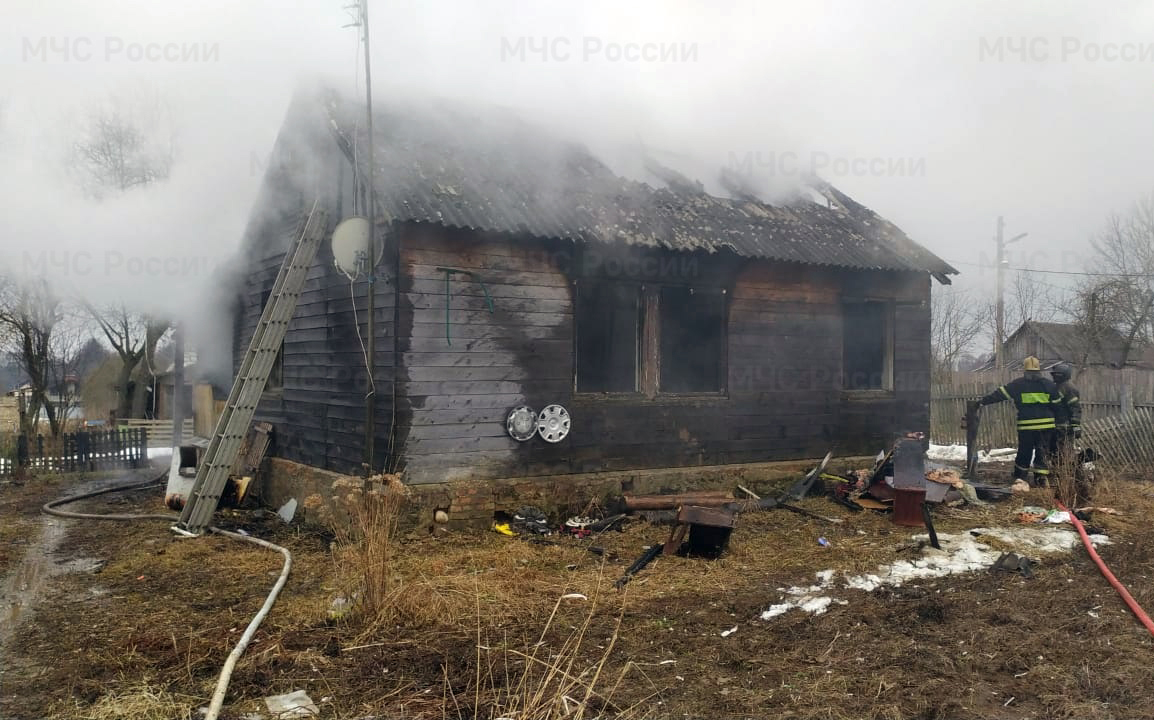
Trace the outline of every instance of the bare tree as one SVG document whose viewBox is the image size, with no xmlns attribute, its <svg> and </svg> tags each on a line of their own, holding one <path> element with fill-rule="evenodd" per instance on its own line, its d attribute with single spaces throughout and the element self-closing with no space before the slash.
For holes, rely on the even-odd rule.
<svg viewBox="0 0 1154 720">
<path fill-rule="evenodd" d="M 49 386 L 52 392 L 51 399 L 61 430 L 67 430 L 70 420 L 74 420 L 80 403 L 80 370 L 85 358 L 86 345 L 92 340 L 89 328 L 74 318 L 64 316 L 57 324 L 52 335 L 48 360 Z"/>
<path fill-rule="evenodd" d="M 996 338 L 996 301 L 992 300 L 987 302 L 983 312 L 988 338 L 994 338 L 994 349 L 999 344 L 1004 342 L 1024 323 L 1028 321 L 1051 322 L 1059 320 L 1065 313 L 1061 310 L 1067 302 L 1060 291 L 1039 281 L 1029 272 L 1019 271 L 1008 290 L 1005 302 L 1004 338 Z"/>
<path fill-rule="evenodd" d="M 73 165 L 85 190 L 98 199 L 168 179 L 175 157 L 175 132 L 168 106 L 157 92 L 139 87 L 135 92 L 114 94 L 91 108 L 73 146 Z M 153 357 L 157 344 L 168 328 L 168 321 L 146 314 L 133 312 L 123 304 L 113 304 L 99 309 L 90 303 L 85 303 L 88 312 L 97 323 L 121 360 L 117 386 L 118 397 L 117 418 L 143 417 L 145 409 L 145 394 L 142 389 L 132 396 L 130 390 L 134 373 L 141 363 L 149 370 L 154 369 Z"/>
<path fill-rule="evenodd" d="M 169 321 L 149 315 L 130 311 L 124 304 L 113 305 L 100 309 L 86 303 L 88 312 L 99 326 L 121 362 L 116 384 L 117 394 L 117 405 L 116 418 L 143 417 L 145 406 L 145 394 L 142 388 L 132 395 L 130 389 L 134 374 L 143 361 L 149 370 L 155 367 L 154 357 L 157 345 L 169 328 Z"/>
<path fill-rule="evenodd" d="M 931 299 L 931 344 L 933 364 L 932 370 L 934 382 L 947 383 L 951 381 L 960 359 L 971 350 L 988 325 L 990 309 L 981 303 L 976 302 L 968 291 L 944 289 L 935 289 Z"/>
<path fill-rule="evenodd" d="M 162 97 L 154 91 L 138 90 L 137 92 L 113 94 L 104 101 L 93 105 L 86 114 L 77 137 L 71 148 L 71 164 L 83 189 L 95 198 L 101 198 L 111 193 L 122 192 L 168 179 L 176 154 L 175 132 L 171 113 Z"/>
<path fill-rule="evenodd" d="M 1118 364 L 1123 366 L 1136 348 L 1154 343 L 1154 192 L 1137 202 L 1126 215 L 1113 215 L 1108 218 L 1106 228 L 1091 242 L 1095 252 L 1095 271 L 1099 274 L 1079 289 L 1075 315 L 1089 338 L 1100 340 L 1106 332 L 1118 332 L 1125 340 Z"/>
<path fill-rule="evenodd" d="M 53 335 L 63 316 L 62 303 L 45 279 L 26 279 L 0 278 L 0 323 L 6 348 L 28 378 L 30 393 L 25 426 L 20 429 L 27 434 L 33 434 L 42 409 L 44 411 L 53 435 L 58 436 L 61 430 L 60 418 L 50 396 L 55 376 Z"/>
</svg>

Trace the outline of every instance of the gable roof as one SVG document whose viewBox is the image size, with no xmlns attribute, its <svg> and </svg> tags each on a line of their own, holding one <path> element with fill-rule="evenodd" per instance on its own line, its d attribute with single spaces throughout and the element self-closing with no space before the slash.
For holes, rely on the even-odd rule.
<svg viewBox="0 0 1154 720">
<path fill-rule="evenodd" d="M 432 223 L 450 227 L 578 241 L 612 243 L 677 250 L 732 251 L 738 256 L 862 269 L 928 272 L 945 284 L 958 271 L 906 236 L 900 229 L 829 185 L 815 180 L 811 187 L 826 203 L 821 204 L 801 195 L 776 206 L 739 191 L 737 199 L 707 194 L 700 184 L 675 175 L 663 188 L 618 176 L 583 146 L 558 138 L 508 112 L 431 103 L 385 105 L 374 112 L 374 159 L 378 208 L 396 221 Z M 323 100 L 329 124 L 346 155 L 364 160 L 363 107 L 347 103 L 330 93 Z"/>
<path fill-rule="evenodd" d="M 1112 367 L 1118 365 L 1126 340 L 1113 328 L 1102 328 L 1092 336 L 1081 326 L 1076 324 L 1030 321 L 1025 321 L 1006 341 L 1007 346 L 1022 333 L 1029 332 L 1037 336 L 1049 350 L 1044 357 L 1038 358 L 1048 365 L 1064 361 L 1084 366 L 1089 365 L 1106 365 Z M 1015 358 L 1014 362 L 1020 364 L 1022 358 Z"/>
</svg>

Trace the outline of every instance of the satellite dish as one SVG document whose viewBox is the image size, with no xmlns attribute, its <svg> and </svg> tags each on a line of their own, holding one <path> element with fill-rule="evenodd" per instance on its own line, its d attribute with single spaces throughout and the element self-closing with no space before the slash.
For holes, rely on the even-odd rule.
<svg viewBox="0 0 1154 720">
<path fill-rule="evenodd" d="M 568 435 L 570 428 L 570 415 L 562 405 L 552 404 L 544 408 L 539 415 L 537 429 L 541 437 L 549 443 L 558 443 Z"/>
<path fill-rule="evenodd" d="M 507 418 L 507 428 L 509 435 L 521 443 L 531 439 L 537 432 L 537 415 L 533 409 L 527 406 L 518 406 L 511 411 Z"/>
<path fill-rule="evenodd" d="M 370 238 L 370 224 L 367 218 L 360 216 L 353 216 L 342 221 L 334 230 L 331 242 L 335 266 L 350 279 L 354 279 L 367 272 L 370 266 L 368 261 Z M 377 256 L 372 264 L 375 265 L 382 255 L 383 248 L 378 248 Z"/>
</svg>

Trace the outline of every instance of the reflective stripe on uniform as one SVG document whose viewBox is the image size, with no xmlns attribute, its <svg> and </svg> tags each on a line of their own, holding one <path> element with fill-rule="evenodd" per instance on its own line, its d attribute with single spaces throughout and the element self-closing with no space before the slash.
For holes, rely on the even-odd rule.
<svg viewBox="0 0 1154 720">
<path fill-rule="evenodd" d="M 1018 420 L 1018 425 L 1047 424 L 1052 427 L 1055 423 L 1055 418 L 1051 417 L 1033 418 L 1022 419 Z"/>
<path fill-rule="evenodd" d="M 1051 397 L 1049 393 L 1043 392 L 1030 392 L 1021 394 L 1021 402 L 1024 404 L 1049 404 L 1051 401 Z"/>
<path fill-rule="evenodd" d="M 1012 397 L 1007 391 L 1005 386 L 999 387 L 999 391 L 1005 396 L 1007 400 L 1013 401 Z"/>
<path fill-rule="evenodd" d="M 1033 472 L 1037 475 L 1049 475 L 1050 473 L 1049 469 L 1034 467 Z"/>
<path fill-rule="evenodd" d="M 1073 397 L 1067 398 L 1066 401 L 1068 404 L 1079 403 L 1079 399 L 1078 395 Z"/>
<path fill-rule="evenodd" d="M 1054 429 L 1056 425 L 1054 418 L 1042 418 L 1038 419 L 1018 420 L 1017 428 L 1020 430 L 1037 430 Z"/>
</svg>

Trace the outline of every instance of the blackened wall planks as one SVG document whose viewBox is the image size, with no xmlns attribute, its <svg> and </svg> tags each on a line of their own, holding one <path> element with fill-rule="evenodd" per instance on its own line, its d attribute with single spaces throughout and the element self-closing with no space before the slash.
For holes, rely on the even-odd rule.
<svg viewBox="0 0 1154 720">
<path fill-rule="evenodd" d="M 930 348 L 929 275 L 918 273 L 867 271 L 745 260 L 730 254 L 679 253 L 501 235 L 412 223 L 391 227 L 390 240 L 400 243 L 400 276 L 394 278 L 387 252 L 377 287 L 376 348 L 377 457 L 385 460 L 395 410 L 398 443 L 395 455 L 409 482 L 737 463 L 876 452 L 902 430 L 928 430 Z M 692 396 L 603 396 L 574 394 L 574 284 L 592 279 L 707 286 L 727 292 L 724 392 Z M 362 471 L 365 397 L 370 388 L 365 363 L 365 281 L 351 282 L 334 269 L 327 243 L 317 258 L 284 342 L 284 388 L 264 396 L 257 417 L 275 424 L 275 455 L 301 463 L 355 475 Z M 238 284 L 233 347 L 237 357 L 256 327 L 262 294 L 270 289 L 291 234 L 297 232 L 317 187 L 316 174 L 273 162 L 245 240 L 247 272 Z M 882 300 L 892 309 L 891 389 L 846 393 L 842 382 L 844 303 Z M 565 405 L 572 415 L 572 433 L 555 446 L 537 438 L 520 444 L 505 433 L 506 412 L 520 403 L 539 409 L 550 402 Z M 320 185 L 334 217 L 353 215 L 350 165 L 330 148 L 311 155 L 328 158 Z M 442 268 L 469 271 L 448 278 Z"/>
</svg>

